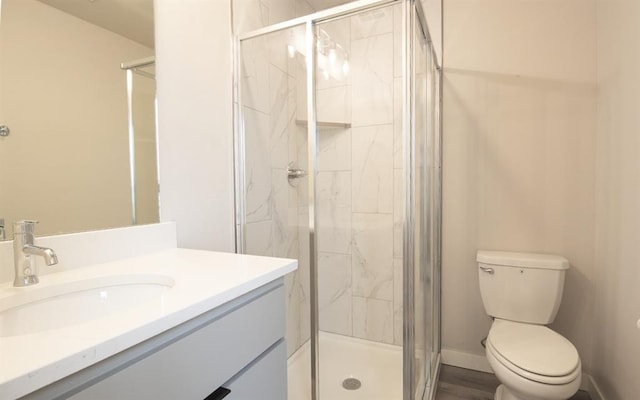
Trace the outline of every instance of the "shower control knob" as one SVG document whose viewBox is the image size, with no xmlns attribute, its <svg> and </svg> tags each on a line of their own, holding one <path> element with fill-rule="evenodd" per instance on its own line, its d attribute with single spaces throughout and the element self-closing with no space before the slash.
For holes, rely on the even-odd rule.
<svg viewBox="0 0 640 400">
<path fill-rule="evenodd" d="M 290 162 L 288 165 L 287 170 L 287 175 L 289 183 L 291 186 L 295 187 L 296 185 L 295 181 L 306 176 L 307 176 L 307 172 L 304 170 L 298 167 L 294 162 Z"/>
<path fill-rule="evenodd" d="M 0 136 L 3 137 L 9 136 L 10 132 L 10 130 L 8 126 L 4 125 L 0 125 Z"/>
</svg>

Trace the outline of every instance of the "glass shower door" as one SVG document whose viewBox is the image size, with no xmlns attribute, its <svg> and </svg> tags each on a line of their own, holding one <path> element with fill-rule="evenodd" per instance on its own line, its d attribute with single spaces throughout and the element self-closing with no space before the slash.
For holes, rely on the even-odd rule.
<svg viewBox="0 0 640 400">
<path fill-rule="evenodd" d="M 318 297 L 319 325 L 319 392 L 321 400 L 360 399 L 400 400 L 403 396 L 402 338 L 403 332 L 402 277 L 403 253 L 403 226 L 402 77 L 402 4 L 394 4 L 351 13 L 315 24 L 315 91 L 317 146 L 316 192 Z"/>
<path fill-rule="evenodd" d="M 298 25 L 289 28 L 247 38 L 239 42 L 238 85 L 235 107 L 239 115 L 236 142 L 236 154 L 242 167 L 236 170 L 236 190 L 240 193 L 237 212 L 238 251 L 246 254 L 292 258 L 299 260 L 298 270 L 285 276 L 286 298 L 286 329 L 287 357 L 301 361 L 289 370 L 289 399 L 306 399 L 310 393 L 311 377 L 309 358 L 310 320 L 310 271 L 308 177 L 308 159 L 305 48 L 305 25 Z"/>
<path fill-rule="evenodd" d="M 414 119 L 414 123 L 412 135 L 414 156 L 413 175 L 415 216 L 414 235 L 414 291 L 415 353 L 416 363 L 415 367 L 416 391 L 415 398 L 422 400 L 430 372 L 430 365 L 427 356 L 430 352 L 430 279 L 431 255 L 432 251 L 431 242 L 431 231 L 429 158 L 430 137 L 429 124 L 428 101 L 427 44 L 416 17 L 414 21 L 413 72 L 413 93 L 412 104 Z"/>
<path fill-rule="evenodd" d="M 413 293 L 413 315 L 407 315 L 409 322 L 413 316 L 414 349 L 415 357 L 414 372 L 415 386 L 414 399 L 420 399 L 425 397 L 432 384 L 431 379 L 436 367 L 436 356 L 439 351 L 438 339 L 439 319 L 439 303 L 436 298 L 439 281 L 438 259 L 439 233 L 439 175 L 436 138 L 439 133 L 437 118 L 438 103 L 436 95 L 437 73 L 433 49 L 428 39 L 428 33 L 419 16 L 418 10 L 415 6 L 411 11 L 412 30 L 410 96 L 412 121 L 411 130 L 411 169 L 411 211 L 414 221 L 411 241 L 413 257 L 409 269 L 413 276 L 413 282 L 407 283 L 414 286 L 408 291 Z"/>
</svg>

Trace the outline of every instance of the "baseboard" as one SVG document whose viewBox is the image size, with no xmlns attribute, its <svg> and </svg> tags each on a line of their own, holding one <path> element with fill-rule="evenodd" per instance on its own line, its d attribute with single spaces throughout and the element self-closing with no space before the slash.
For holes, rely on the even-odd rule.
<svg viewBox="0 0 640 400">
<path fill-rule="evenodd" d="M 493 373 L 488 361 L 484 355 L 480 355 L 458 351 L 459 350 L 445 349 L 441 349 L 442 363 L 447 365 L 479 371 Z"/>
<path fill-rule="evenodd" d="M 585 391 L 590 394 L 591 400 L 606 400 L 606 399 L 594 378 L 590 374 L 583 373 L 582 378 L 581 388 L 580 389 Z"/>
</svg>

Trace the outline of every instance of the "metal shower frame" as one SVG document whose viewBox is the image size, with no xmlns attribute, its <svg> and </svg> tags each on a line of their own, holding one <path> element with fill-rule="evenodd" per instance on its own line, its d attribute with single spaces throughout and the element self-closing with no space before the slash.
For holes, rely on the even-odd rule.
<svg viewBox="0 0 640 400">
<path fill-rule="evenodd" d="M 244 171 L 245 159 L 244 127 L 241 107 L 242 103 L 240 50 L 242 41 L 295 27 L 305 27 L 307 113 L 308 163 L 308 187 L 310 266 L 311 374 L 312 400 L 319 400 L 319 347 L 318 343 L 319 325 L 318 296 L 318 262 L 316 229 L 317 213 L 315 205 L 316 195 L 317 147 L 316 82 L 316 43 L 314 29 L 317 24 L 360 12 L 402 3 L 402 63 L 403 75 L 402 118 L 404 175 L 403 256 L 403 400 L 423 400 L 414 398 L 416 389 L 414 356 L 415 350 L 414 319 L 414 273 L 413 264 L 414 222 L 411 211 L 415 206 L 414 186 L 412 177 L 415 160 L 412 149 L 415 120 L 411 110 L 414 92 L 413 81 L 414 62 L 413 57 L 413 33 L 416 28 L 422 29 L 437 71 L 436 90 L 438 101 L 435 111 L 436 130 L 434 136 L 436 173 L 434 187 L 434 209 L 441 210 L 442 108 L 442 65 L 433 49 L 431 36 L 421 1 L 417 0 L 359 0 L 342 5 L 234 36 L 234 75 L 233 84 L 235 199 L 236 252 L 244 253 L 246 236 L 245 225 L 246 206 L 244 193 L 245 183 Z M 441 221 L 441 211 L 435 216 L 434 229 L 436 234 L 434 262 L 432 277 L 434 283 L 433 298 L 440 299 Z M 440 337 L 437 333 L 432 350 L 437 351 L 436 368 L 439 363 Z M 434 309 L 431 313 L 435 316 L 434 329 L 440 330 L 440 311 Z M 431 384 L 428 398 L 432 398 L 435 385 Z M 433 365 L 433 359 L 426 360 Z M 430 375 L 437 376 L 437 370 Z"/>
</svg>

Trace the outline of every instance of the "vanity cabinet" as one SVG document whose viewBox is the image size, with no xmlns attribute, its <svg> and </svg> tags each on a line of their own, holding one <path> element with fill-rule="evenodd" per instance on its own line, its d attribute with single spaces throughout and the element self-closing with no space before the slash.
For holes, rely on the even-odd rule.
<svg viewBox="0 0 640 400">
<path fill-rule="evenodd" d="M 29 395 L 25 399 L 120 400 L 219 400 L 223 398 L 227 400 L 283 400 L 287 398 L 286 381 L 286 347 L 284 339 L 285 323 L 285 292 L 282 278 L 240 297 L 75 374 Z M 215 397 L 211 394 L 221 387 L 231 390 L 225 397 Z"/>
</svg>

